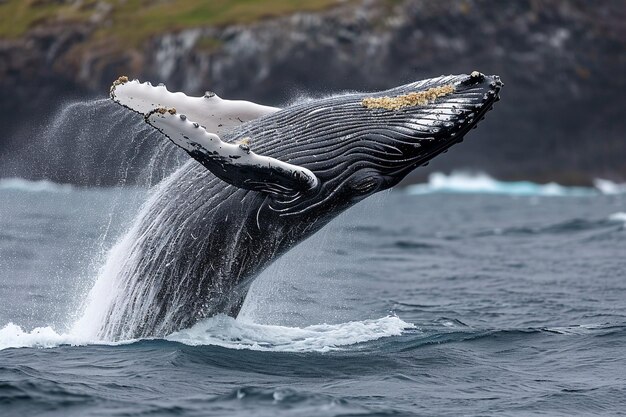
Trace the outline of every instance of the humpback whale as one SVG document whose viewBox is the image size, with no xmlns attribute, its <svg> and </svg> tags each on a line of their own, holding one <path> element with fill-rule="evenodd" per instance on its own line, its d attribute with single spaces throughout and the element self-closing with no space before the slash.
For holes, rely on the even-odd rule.
<svg viewBox="0 0 626 417">
<path fill-rule="evenodd" d="M 444 76 L 418 81 L 380 92 L 352 93 L 301 102 L 282 109 L 241 101 L 224 100 L 210 91 L 202 97 L 190 97 L 180 92 L 170 92 L 164 85 L 154 86 L 121 76 L 112 86 L 110 94 L 115 102 L 144 116 L 145 121 L 177 145 L 192 158 L 156 187 L 132 226 L 135 238 L 125 251 L 125 260 L 111 279 L 118 290 L 102 307 L 106 313 L 98 331 L 101 338 L 114 339 L 160 336 L 191 326 L 199 320 L 220 313 L 237 316 L 253 279 L 275 259 L 320 229 L 341 212 L 372 194 L 393 187 L 410 172 L 457 143 L 479 122 L 498 100 L 502 83 L 498 76 L 489 76 L 475 71 L 470 74 Z"/>
</svg>

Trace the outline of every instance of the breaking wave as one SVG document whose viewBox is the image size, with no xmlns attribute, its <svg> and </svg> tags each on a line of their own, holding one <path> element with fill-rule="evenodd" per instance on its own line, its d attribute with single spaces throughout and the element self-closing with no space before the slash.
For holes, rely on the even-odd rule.
<svg viewBox="0 0 626 417">
<path fill-rule="evenodd" d="M 68 193 L 72 191 L 74 187 L 68 184 L 61 184 L 46 180 L 33 181 L 20 178 L 4 178 L 0 180 L 0 190 L 12 190 L 28 192 L 39 192 L 62 193 Z"/>
<path fill-rule="evenodd" d="M 623 222 L 625 227 L 626 227 L 626 212 L 619 212 L 611 214 L 608 218 L 609 220 L 615 222 Z"/>
<path fill-rule="evenodd" d="M 626 194 L 626 184 L 618 184 L 613 182 L 609 180 L 601 179 L 595 179 L 594 184 L 595 188 L 599 190 L 602 194 L 609 195 L 622 194 Z"/>
<path fill-rule="evenodd" d="M 235 319 L 224 315 L 219 315 L 204 320 L 188 329 L 176 332 L 164 338 L 169 341 L 181 343 L 192 346 L 211 345 L 234 349 L 291 352 L 322 352 L 344 348 L 351 345 L 376 340 L 381 338 L 401 335 L 403 331 L 416 328 L 413 324 L 407 323 L 395 316 L 388 316 L 372 320 L 355 321 L 337 324 L 321 324 L 302 327 L 293 327 L 258 324 Z M 0 329 L 0 349 L 28 347 L 39 348 L 50 348 L 66 345 L 116 345 L 133 343 L 139 341 L 134 339 L 115 342 L 98 340 L 72 333 L 60 334 L 50 327 L 39 327 L 27 332 L 17 325 L 10 323 Z"/>
<path fill-rule="evenodd" d="M 431 173 L 427 183 L 408 186 L 406 189 L 409 194 L 418 195 L 436 193 L 468 193 L 495 194 L 519 196 L 581 197 L 601 195 L 609 195 L 626 193 L 626 184 L 616 184 L 609 180 L 599 179 L 595 180 L 594 187 L 568 187 L 555 183 L 539 184 L 526 181 L 511 182 L 499 181 L 483 173 L 472 173 L 456 171 L 448 175 L 443 173 Z"/>
<path fill-rule="evenodd" d="M 399 336 L 405 330 L 415 328 L 413 324 L 407 323 L 394 315 L 372 320 L 355 321 L 337 324 L 322 324 L 303 327 L 291 327 L 272 325 L 264 325 L 240 321 L 224 315 L 219 315 L 200 322 L 189 329 L 173 333 L 165 339 L 191 345 L 216 345 L 229 348 L 280 351 L 329 351 L 342 347 L 379 339 L 384 337 Z"/>
</svg>

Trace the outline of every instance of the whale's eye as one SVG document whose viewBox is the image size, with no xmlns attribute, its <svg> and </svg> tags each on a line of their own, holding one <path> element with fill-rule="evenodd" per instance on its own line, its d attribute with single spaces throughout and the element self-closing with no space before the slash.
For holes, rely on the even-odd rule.
<svg viewBox="0 0 626 417">
<path fill-rule="evenodd" d="M 355 189 L 357 191 L 364 194 L 373 191 L 376 186 L 376 184 L 372 181 L 365 181 L 356 186 Z"/>
<path fill-rule="evenodd" d="M 369 171 L 361 172 L 354 177 L 350 185 L 354 192 L 360 195 L 368 195 L 378 191 L 382 184 L 382 180 L 380 176 L 377 172 L 372 170 L 367 170 Z"/>
</svg>

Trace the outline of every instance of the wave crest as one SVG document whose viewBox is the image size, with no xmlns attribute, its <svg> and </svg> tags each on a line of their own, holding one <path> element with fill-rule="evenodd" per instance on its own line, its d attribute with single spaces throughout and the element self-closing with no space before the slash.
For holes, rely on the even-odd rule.
<svg viewBox="0 0 626 417">
<path fill-rule="evenodd" d="M 430 174 L 429 178 L 427 183 L 408 186 L 407 190 L 409 194 L 418 195 L 436 193 L 470 193 L 493 194 L 520 196 L 580 197 L 602 195 L 610 195 L 626 193 L 626 185 L 614 183 L 610 181 L 599 179 L 594 182 L 595 187 L 567 187 L 555 183 L 539 184 L 527 181 L 507 182 L 497 180 L 484 173 L 473 173 L 458 171 L 454 171 L 449 175 L 438 172 Z"/>
<path fill-rule="evenodd" d="M 347 346 L 393 336 L 399 336 L 406 330 L 416 328 L 413 324 L 407 323 L 395 316 L 388 316 L 372 320 L 355 321 L 337 324 L 322 324 L 307 326 L 302 328 L 271 325 L 263 325 L 239 320 L 223 315 L 219 315 L 204 320 L 188 329 L 173 333 L 164 339 L 168 341 L 181 343 L 192 346 L 213 345 L 233 349 L 243 349 L 288 352 L 322 352 L 339 349 Z M 39 327 L 29 332 L 10 322 L 0 330 L 0 349 L 28 347 L 41 348 L 49 348 L 65 345 L 84 345 L 97 344 L 116 345 L 133 343 L 138 340 L 129 340 L 114 342 L 96 340 L 74 333 L 60 334 L 50 327 Z"/>
<path fill-rule="evenodd" d="M 375 340 L 385 337 L 401 335 L 404 330 L 415 328 L 413 324 L 407 323 L 395 316 L 387 316 L 380 319 L 357 321 L 335 324 L 322 324 L 307 326 L 302 328 L 271 325 L 264 325 L 240 321 L 224 315 L 219 315 L 202 321 L 189 329 L 173 333 L 165 339 L 191 345 L 215 345 L 237 349 L 302 352 L 307 351 L 318 351 L 323 352 L 337 349 L 341 347 Z"/>
<path fill-rule="evenodd" d="M 68 184 L 61 184 L 46 180 L 33 181 L 20 178 L 5 178 L 0 180 L 0 190 L 12 190 L 26 192 L 40 192 L 63 193 L 68 193 L 73 190 L 73 186 Z"/>
<path fill-rule="evenodd" d="M 80 345 L 87 344 L 87 341 L 83 340 L 79 337 L 68 334 L 58 334 L 52 327 L 38 327 L 29 332 L 24 330 L 19 326 L 13 323 L 9 323 L 0 329 L 0 350 L 11 348 L 31 347 L 40 348 L 50 348 L 62 345 Z"/>
<path fill-rule="evenodd" d="M 623 222 L 625 227 L 626 227 L 626 212 L 619 212 L 611 214 L 608 218 L 610 220 L 608 221 L 617 222 Z"/>
</svg>

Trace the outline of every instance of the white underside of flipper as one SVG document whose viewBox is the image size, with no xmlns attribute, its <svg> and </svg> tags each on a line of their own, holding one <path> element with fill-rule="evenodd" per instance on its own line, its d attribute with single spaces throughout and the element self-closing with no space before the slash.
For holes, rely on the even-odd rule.
<svg viewBox="0 0 626 417">
<path fill-rule="evenodd" d="M 180 114 L 174 109 L 159 108 L 148 113 L 145 119 L 147 123 L 154 127 L 170 139 L 174 143 L 186 151 L 208 169 L 223 180 L 238 187 L 283 196 L 288 195 L 293 197 L 316 187 L 318 183 L 316 176 L 309 170 L 303 167 L 287 163 L 271 157 L 255 154 L 246 143 L 229 143 L 222 141 L 218 135 L 209 132 L 196 122 L 191 121 L 187 115 Z"/>
<path fill-rule="evenodd" d="M 225 100 L 213 93 L 208 92 L 202 97 L 191 97 L 181 92 L 169 92 L 165 85 L 153 86 L 149 83 L 141 83 L 137 80 L 129 81 L 127 77 L 120 77 L 111 87 L 110 95 L 114 101 L 141 114 L 146 115 L 156 108 L 175 108 L 177 113 L 185 115 L 205 128 L 209 132 L 219 135 L 243 123 L 280 110 L 274 107 L 266 106 L 242 100 Z"/>
</svg>

